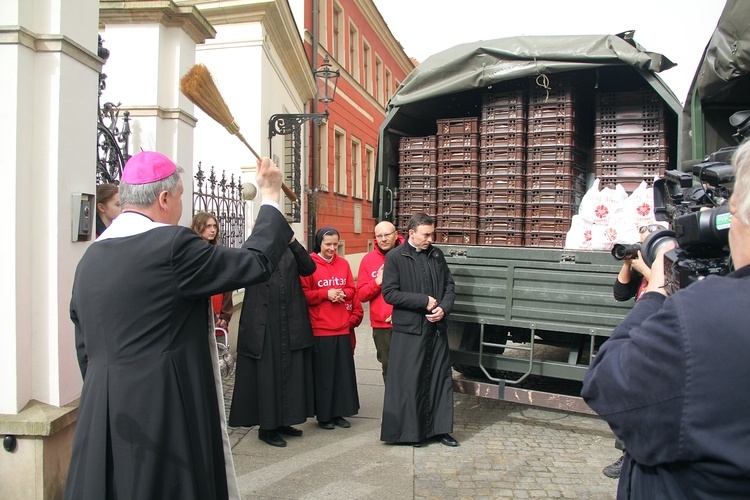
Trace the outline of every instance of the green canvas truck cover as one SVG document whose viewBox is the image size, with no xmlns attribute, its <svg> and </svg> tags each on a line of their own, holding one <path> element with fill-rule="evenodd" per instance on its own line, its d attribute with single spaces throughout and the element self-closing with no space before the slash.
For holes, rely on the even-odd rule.
<svg viewBox="0 0 750 500">
<path fill-rule="evenodd" d="M 674 67 L 674 63 L 661 54 L 646 51 L 631 38 L 632 31 L 618 35 L 532 36 L 513 37 L 462 44 L 431 56 L 418 66 L 409 74 L 390 101 L 390 105 L 396 108 L 415 102 L 442 95 L 461 92 L 470 89 L 486 87 L 503 81 L 543 74 L 550 74 L 610 65 L 628 64 L 648 72 L 658 72 Z"/>
<path fill-rule="evenodd" d="M 449 116 L 458 116 L 466 111 L 466 102 L 461 100 L 463 95 L 476 94 L 476 89 L 489 89 L 496 84 L 516 79 L 543 75 L 551 81 L 556 73 L 620 66 L 633 68 L 662 98 L 676 117 L 682 113 L 682 107 L 676 96 L 656 74 L 675 65 L 663 55 L 645 50 L 633 38 L 633 31 L 615 35 L 521 36 L 461 44 L 431 56 L 413 70 L 399 87 L 389 102 L 389 110 L 381 127 L 378 149 L 378 169 L 373 208 L 377 211 L 383 196 L 383 186 L 388 183 L 389 169 L 395 168 L 398 156 L 398 137 L 429 135 L 434 133 L 434 119 Z M 385 215 L 374 213 L 377 218 Z"/>
<path fill-rule="evenodd" d="M 716 27 L 707 45 L 697 69 L 685 102 L 682 122 L 681 139 L 681 155 L 684 160 L 700 159 L 709 153 L 724 147 L 736 145 L 731 136 L 734 132 L 728 122 L 728 116 L 737 111 L 750 109 L 750 3 L 745 0 L 727 0 Z"/>
</svg>

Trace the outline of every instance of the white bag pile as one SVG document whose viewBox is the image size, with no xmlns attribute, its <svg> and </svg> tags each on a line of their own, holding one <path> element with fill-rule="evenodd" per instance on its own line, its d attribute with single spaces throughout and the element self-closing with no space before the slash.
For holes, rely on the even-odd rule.
<svg viewBox="0 0 750 500">
<path fill-rule="evenodd" d="M 615 243 L 632 244 L 640 241 L 638 230 L 639 227 L 655 223 L 653 207 L 653 189 L 644 181 L 629 195 L 619 183 L 614 189 L 607 187 L 599 189 L 600 179 L 596 178 L 584 196 L 579 207 L 578 214 L 573 216 L 570 229 L 566 236 L 565 249 L 601 251 L 610 251 Z"/>
</svg>

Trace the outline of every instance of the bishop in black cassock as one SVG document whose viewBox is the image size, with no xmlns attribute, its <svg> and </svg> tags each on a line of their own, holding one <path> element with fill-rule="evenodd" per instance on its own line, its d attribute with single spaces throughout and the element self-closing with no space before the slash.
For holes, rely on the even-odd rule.
<svg viewBox="0 0 750 500">
<path fill-rule="evenodd" d="M 256 180 L 265 198 L 252 233 L 241 249 L 206 244 L 192 229 L 176 226 L 182 211 L 180 169 L 159 153 L 143 152 L 131 158 L 125 168 L 120 189 L 124 212 L 85 253 L 75 273 L 70 312 L 83 382 L 65 499 L 215 499 L 240 498 L 226 428 L 209 296 L 267 280 L 294 235 L 278 208 L 281 173 L 269 159 L 259 160 Z"/>
</svg>

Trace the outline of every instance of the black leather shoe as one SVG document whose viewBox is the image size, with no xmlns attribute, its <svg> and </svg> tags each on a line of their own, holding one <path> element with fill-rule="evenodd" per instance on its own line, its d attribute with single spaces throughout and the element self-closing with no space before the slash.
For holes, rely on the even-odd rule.
<svg viewBox="0 0 750 500">
<path fill-rule="evenodd" d="M 620 477 L 622 467 L 624 458 L 624 453 L 614 462 L 603 469 L 602 471 L 604 475 L 610 478 L 616 479 Z"/>
<path fill-rule="evenodd" d="M 328 422 L 320 421 L 319 420 L 318 424 L 321 428 L 329 430 L 334 429 L 335 426 L 334 425 L 332 421 L 326 421 Z"/>
<path fill-rule="evenodd" d="M 350 428 L 351 426 L 350 422 L 349 422 L 345 419 L 342 417 L 334 417 L 331 422 L 335 425 L 342 428 Z"/>
<path fill-rule="evenodd" d="M 276 431 L 270 430 L 259 430 L 258 438 L 263 441 L 272 446 L 279 447 L 286 447 L 287 445 L 286 441 L 280 437 Z"/>
<path fill-rule="evenodd" d="M 449 434 L 444 434 L 440 436 L 440 442 L 444 445 L 452 447 L 455 447 L 459 445 L 458 441 Z"/>
<path fill-rule="evenodd" d="M 281 426 L 283 427 L 278 427 L 275 431 L 280 434 L 283 434 L 288 436 L 297 437 L 302 436 L 303 432 L 302 430 L 295 428 L 291 426 Z"/>
</svg>

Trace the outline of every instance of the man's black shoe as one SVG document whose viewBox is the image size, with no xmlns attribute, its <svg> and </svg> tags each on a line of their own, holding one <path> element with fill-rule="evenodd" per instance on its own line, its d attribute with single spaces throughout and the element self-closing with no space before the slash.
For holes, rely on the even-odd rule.
<svg viewBox="0 0 750 500">
<path fill-rule="evenodd" d="M 458 441 L 449 434 L 444 434 L 440 436 L 440 442 L 444 445 L 452 447 L 455 447 L 459 445 Z"/>
<path fill-rule="evenodd" d="M 333 424 L 342 428 L 349 428 L 352 426 L 351 425 L 347 420 L 342 417 L 336 417 L 331 420 Z"/>
<path fill-rule="evenodd" d="M 286 441 L 280 437 L 276 431 L 272 430 L 264 430 L 260 429 L 258 435 L 259 439 L 263 441 L 272 446 L 279 447 L 286 447 L 287 445 Z"/>
<path fill-rule="evenodd" d="M 620 477 L 623 462 L 624 458 L 624 453 L 614 462 L 603 469 L 602 471 L 605 476 L 615 479 Z"/>
<path fill-rule="evenodd" d="M 276 428 L 276 432 L 278 433 L 294 437 L 298 437 L 302 436 L 303 432 L 302 430 L 295 428 L 291 426 L 284 426 Z"/>
<path fill-rule="evenodd" d="M 321 428 L 329 430 L 334 429 L 335 426 L 334 425 L 332 421 L 326 421 L 328 422 L 320 421 L 319 420 L 318 424 Z"/>
</svg>

